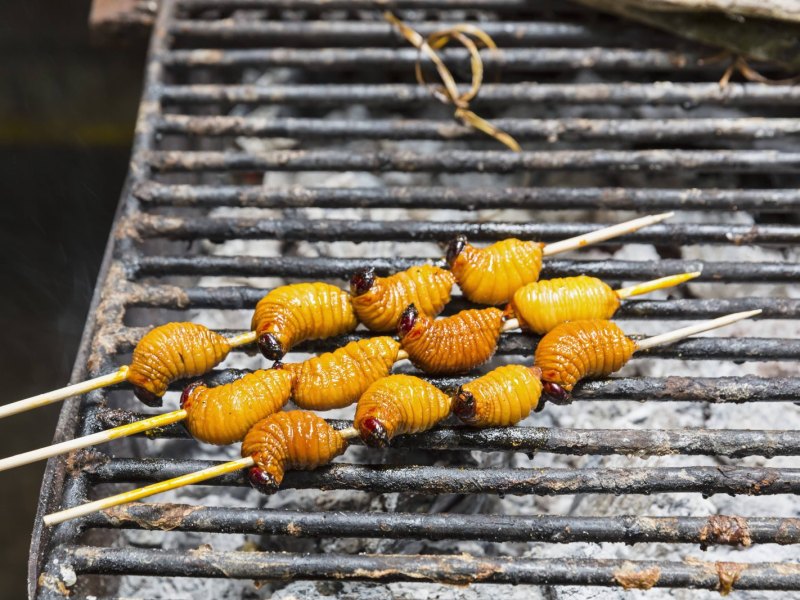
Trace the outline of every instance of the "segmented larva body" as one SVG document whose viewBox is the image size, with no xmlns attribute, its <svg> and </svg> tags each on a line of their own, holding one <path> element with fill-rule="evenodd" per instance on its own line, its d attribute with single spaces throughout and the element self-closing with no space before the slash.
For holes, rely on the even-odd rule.
<svg viewBox="0 0 800 600">
<path fill-rule="evenodd" d="M 454 374 L 466 372 L 490 359 L 495 353 L 503 321 L 503 312 L 495 308 L 465 310 L 447 318 L 435 319 L 415 313 L 413 305 L 404 313 L 398 328 L 402 348 L 408 353 L 411 362 L 426 373 L 433 374 Z"/>
<path fill-rule="evenodd" d="M 253 457 L 256 465 L 249 470 L 249 479 L 253 487 L 264 493 L 272 493 L 278 489 L 287 470 L 311 470 L 328 463 L 334 458 L 344 452 L 348 442 L 323 419 L 313 413 L 304 411 L 287 411 L 274 414 L 256 423 L 245 436 L 242 445 L 242 457 Z"/>
<path fill-rule="evenodd" d="M 324 338 L 346 333 L 355 329 L 358 323 L 348 293 L 337 287 L 323 282 L 294 284 L 280 287 L 273 290 L 258 302 L 252 321 L 251 328 L 257 332 L 259 348 L 266 357 L 273 360 L 278 360 L 296 344 L 304 340 Z"/>
<path fill-rule="evenodd" d="M 179 379 L 198 376 L 207 372 L 226 358 L 231 348 L 226 337 L 218 334 L 201 325 L 188 322 L 177 322 L 163 325 L 155 328 L 142 337 L 134 349 L 131 363 L 127 375 L 127 380 L 134 385 L 134 392 L 139 399 L 149 405 L 158 407 L 161 403 L 160 399 L 167 390 L 170 383 Z"/>
<path fill-rule="evenodd" d="M 560 395 L 559 388 L 567 394 L 572 391 L 576 383 L 584 377 L 608 375 L 618 370 L 629 360 L 636 349 L 636 343 L 626 336 L 614 322 L 603 320 L 582 320 L 565 323 L 557 326 L 542 338 L 535 352 L 534 364 L 541 369 L 545 392 L 556 397 Z"/>
<path fill-rule="evenodd" d="M 410 375 L 396 374 L 379 380 L 372 384 L 359 399 L 354 420 L 354 425 L 365 444 L 375 447 L 385 447 L 394 436 L 410 433 L 417 433 L 429 429 L 449 415 L 452 400 L 444 393 L 426 381 Z"/>
<path fill-rule="evenodd" d="M 620 305 L 620 301 L 613 289 L 599 279 L 582 275 L 576 277 L 560 278 L 533 282 L 521 288 L 514 293 L 511 303 L 511 309 L 523 328 L 542 335 L 548 332 L 561 323 L 569 321 L 592 319 L 608 319 L 614 314 Z"/>
<path fill-rule="evenodd" d="M 514 425 L 528 416 L 532 410 L 536 409 L 541 398 L 542 386 L 537 368 L 520 365 L 507 365 L 500 367 L 481 377 L 461 386 L 455 395 L 453 401 L 453 412 L 466 424 L 478 427 L 500 427 Z"/>
<path fill-rule="evenodd" d="M 292 400 L 301 408 L 313 410 L 326 410 L 348 406 L 356 401 L 373 382 L 388 375 L 397 357 L 400 345 L 392 337 L 383 336 L 351 342 L 333 352 L 323 354 L 300 363 L 283 365 L 294 373 L 294 382 L 292 392 Z"/>
<path fill-rule="evenodd" d="M 494 305 L 508 302 L 516 290 L 525 285 L 538 279 L 542 264 L 543 252 L 543 244 L 511 238 L 497 242 L 485 248 L 477 248 L 469 244 L 463 236 L 459 236 L 448 247 L 447 260 L 458 284 L 466 298 L 475 303 Z"/>
<path fill-rule="evenodd" d="M 197 440 L 213 444 L 224 445 L 240 441 L 254 424 L 279 410 L 287 403 L 290 396 L 293 376 L 291 372 L 283 369 L 271 369 L 252 372 L 237 380 L 227 384 L 210 388 L 198 381 L 186 387 L 181 398 L 181 407 L 188 412 L 184 425 Z"/>
<path fill-rule="evenodd" d="M 451 291 L 455 278 L 452 272 L 430 265 L 424 265 L 413 267 L 385 278 L 375 276 L 373 269 L 365 269 L 355 274 L 351 280 L 352 305 L 358 318 L 369 330 L 380 332 L 394 332 L 401 315 L 407 306 L 413 303 L 421 313 L 432 317 L 438 315 L 451 298 Z"/>
</svg>

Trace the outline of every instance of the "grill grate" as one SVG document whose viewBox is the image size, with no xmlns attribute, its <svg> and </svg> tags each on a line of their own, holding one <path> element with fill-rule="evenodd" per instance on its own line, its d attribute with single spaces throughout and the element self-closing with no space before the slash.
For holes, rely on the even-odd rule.
<svg viewBox="0 0 800 600">
<path fill-rule="evenodd" d="M 682 211 L 676 220 L 594 248 L 589 255 L 546 261 L 543 277 L 592 274 L 611 282 L 648 279 L 682 271 L 703 270 L 698 283 L 665 299 L 627 301 L 618 315 L 627 331 L 645 335 L 662 320 L 692 320 L 763 307 L 762 322 L 740 326 L 739 335 L 693 339 L 649 351 L 621 376 L 580 385 L 571 407 L 551 407 L 516 428 L 475 432 L 447 426 L 397 443 L 384 455 L 351 450 L 340 464 L 287 475 L 282 491 L 268 501 L 249 491 L 242 474 L 227 475 L 178 497 L 119 508 L 47 530 L 40 516 L 127 484 L 156 481 L 208 466 L 237 451 L 199 446 L 178 425 L 162 429 L 150 439 L 127 440 L 48 463 L 31 552 L 29 595 L 44 600 L 68 595 L 149 597 L 127 586 L 179 576 L 204 578 L 205 593 L 222 596 L 210 578 L 344 581 L 353 597 L 369 595 L 354 582 L 492 584 L 800 590 L 800 568 L 775 546 L 800 543 L 800 507 L 781 500 L 800 493 L 800 471 L 791 460 L 800 454 L 800 378 L 793 374 L 800 356 L 800 300 L 786 288 L 798 280 L 800 121 L 792 116 L 800 87 L 717 83 L 720 65 L 699 60 L 713 51 L 558 2 L 515 0 L 397 0 L 391 6 L 423 34 L 448 23 L 477 19 L 503 50 L 485 57 L 487 77 L 502 70 L 502 83 L 488 81 L 473 105 L 486 117 L 518 139 L 527 151 L 515 155 L 453 121 L 450 113 L 410 79 L 417 52 L 391 31 L 372 1 L 349 0 L 163 0 L 153 35 L 131 167 L 74 372 L 75 380 L 99 375 L 125 363 L 147 324 L 195 318 L 231 334 L 248 323 L 248 312 L 275 282 L 325 279 L 338 283 L 364 265 L 384 274 L 440 258 L 435 243 L 463 233 L 480 242 L 515 236 L 553 242 L 630 216 L 630 212 Z M 64 404 L 56 441 L 140 419 L 130 391 L 100 390 Z M 631 400 L 687 415 L 684 427 L 661 412 L 641 418 L 649 429 L 623 418 Z M 499 346 L 498 361 L 529 355 L 536 336 L 508 334 Z M 645 512 L 622 516 L 609 499 L 630 500 L 656 494 Z M 716 515 L 726 504 L 698 505 L 688 498 L 742 494 L 730 503 L 742 516 Z M 327 351 L 366 334 L 303 344 L 299 352 Z M 738 404 L 750 411 L 754 430 L 729 427 Z M 446 49 L 443 54 L 456 70 L 466 63 L 464 51 Z M 259 552 L 240 551 L 251 536 L 259 536 Z M 446 389 L 464 378 L 431 379 Z M 257 364 L 237 350 L 233 362 Z M 362 538 L 378 539 L 373 545 L 347 545 Z M 467 305 L 455 297 L 450 313 Z M 263 589 L 265 597 L 288 582 Z"/>
</svg>

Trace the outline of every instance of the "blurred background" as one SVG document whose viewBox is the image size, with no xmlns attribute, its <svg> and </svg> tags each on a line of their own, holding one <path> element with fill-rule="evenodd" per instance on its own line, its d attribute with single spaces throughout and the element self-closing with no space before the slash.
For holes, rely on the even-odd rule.
<svg viewBox="0 0 800 600">
<path fill-rule="evenodd" d="M 88 21 L 91 1 L 4 0 L 0 5 L 0 239 L 2 344 L 0 348 L 0 369 L 3 385 L 0 389 L 0 404 L 58 387 L 68 381 L 112 219 L 126 172 L 141 86 L 146 40 L 140 37 L 128 40 L 125 46 L 90 39 Z M 44 463 L 0 474 L 0 540 L 0 599 L 24 599 L 28 550 Z M 44 445 L 51 441 L 60 404 L 5 419 L 0 425 L 0 457 Z"/>
</svg>

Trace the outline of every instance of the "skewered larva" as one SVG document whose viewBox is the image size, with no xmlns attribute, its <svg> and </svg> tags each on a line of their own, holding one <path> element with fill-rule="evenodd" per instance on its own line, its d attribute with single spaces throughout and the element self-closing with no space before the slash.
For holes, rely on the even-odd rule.
<svg viewBox="0 0 800 600">
<path fill-rule="evenodd" d="M 284 368 L 293 371 L 294 377 L 292 400 L 301 408 L 313 410 L 326 410 L 348 406 L 356 401 L 373 382 L 387 376 L 397 358 L 400 344 L 388 335 L 351 342 L 342 348 L 309 359 L 301 363 L 285 364 Z"/>
<path fill-rule="evenodd" d="M 603 320 L 582 320 L 560 324 L 542 338 L 534 354 L 534 363 L 542 372 L 543 391 L 557 402 L 566 402 L 576 383 L 584 377 L 608 375 L 620 369 L 631 357 L 637 348 L 636 343 L 626 336 L 614 322 Z"/>
<path fill-rule="evenodd" d="M 131 363 L 127 375 L 127 380 L 133 384 L 136 397 L 148 406 L 160 406 L 162 397 L 167 390 L 170 383 L 179 379 L 201 375 L 207 372 L 226 358 L 231 348 L 228 339 L 201 325 L 189 322 L 177 322 L 166 324 L 155 328 L 142 337 L 134 349 Z"/>
<path fill-rule="evenodd" d="M 536 410 L 540 403 L 542 387 L 539 368 L 520 365 L 506 365 L 498 368 L 481 377 L 459 387 L 453 399 L 453 412 L 466 424 L 478 427 L 501 427 L 514 425 L 528 416 L 532 410 Z"/>
<path fill-rule="evenodd" d="M 359 320 L 370 330 L 378 332 L 390 332 L 395 330 L 402 313 L 408 305 L 413 303 L 421 313 L 432 317 L 438 315 L 451 298 L 451 291 L 455 278 L 452 272 L 430 265 L 423 265 L 413 267 L 385 278 L 376 276 L 373 268 L 365 268 L 355 273 L 351 279 L 350 285 L 353 307 Z"/>
<path fill-rule="evenodd" d="M 511 309 L 523 328 L 542 335 L 547 333 L 559 324 L 569 321 L 592 319 L 608 319 L 615 313 L 620 304 L 619 298 L 613 289 L 597 278 L 582 275 L 575 277 L 559 278 L 529 283 L 515 292 L 510 304 Z"/>
<path fill-rule="evenodd" d="M 491 358 L 495 352 L 501 331 L 503 319 L 503 312 L 496 308 L 477 309 L 465 310 L 447 318 L 435 319 L 420 314 L 412 303 L 404 312 L 398 326 L 398 333 L 402 347 L 408 354 L 411 362 L 426 373 L 433 374 L 453 374 L 462 373 L 482 364 Z"/>
<path fill-rule="evenodd" d="M 266 358 L 278 361 L 294 345 L 304 340 L 324 338 L 346 333 L 355 329 L 358 323 L 348 293 L 338 287 L 323 283 L 318 282 L 288 285 L 274 289 L 258 302 L 252 321 L 251 328 L 257 332 L 257 340 L 259 348 Z"/>
<path fill-rule="evenodd" d="M 311 470 L 327 463 L 344 452 L 348 444 L 341 434 L 330 426 L 325 420 L 311 412 L 301 411 L 287 411 L 274 414 L 255 424 L 245 436 L 242 445 L 242 457 L 252 457 L 256 464 L 248 472 L 249 481 L 254 488 L 266 494 L 271 494 L 279 488 L 286 471 L 291 469 Z"/>
<path fill-rule="evenodd" d="M 252 372 L 233 382 L 209 388 L 201 381 L 194 382 L 185 388 L 181 397 L 181 407 L 188 413 L 184 423 L 188 431 L 198 440 L 212 444 L 225 445 L 241 440 L 252 426 L 260 420 L 278 411 L 287 403 L 291 393 L 293 376 L 290 371 L 279 368 Z"/>
<path fill-rule="evenodd" d="M 484 248 L 477 248 L 469 244 L 465 236 L 460 235 L 448 244 L 446 259 L 464 296 L 470 301 L 481 304 L 495 305 L 508 302 L 516 290 L 529 283 L 537 280 L 542 266 L 544 244 L 512 238 L 500 241 Z"/>
<path fill-rule="evenodd" d="M 410 433 L 417 433 L 429 429 L 449 415 L 452 400 L 444 393 L 426 381 L 410 375 L 397 374 L 386 377 L 373 383 L 359 399 L 354 420 L 354 426 L 365 444 L 374 447 L 385 447 L 394 436 Z"/>
</svg>

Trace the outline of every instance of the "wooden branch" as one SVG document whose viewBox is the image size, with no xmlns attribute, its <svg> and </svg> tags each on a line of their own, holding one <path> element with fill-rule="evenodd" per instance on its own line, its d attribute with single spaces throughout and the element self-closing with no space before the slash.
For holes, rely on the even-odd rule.
<svg viewBox="0 0 800 600">
<path fill-rule="evenodd" d="M 730 15 L 800 22 L 800 4 L 795 0 L 648 0 L 637 0 L 633 2 L 629 0 L 623 0 L 623 3 L 635 4 L 641 8 L 650 11 L 707 12 L 722 12 Z"/>
<path fill-rule="evenodd" d="M 800 70 L 800 27 L 794 22 L 741 17 L 737 19 L 731 18 L 730 13 L 708 12 L 680 12 L 649 10 L 653 4 L 683 2 L 696 5 L 721 4 L 732 6 L 738 4 L 738 0 L 702 0 L 696 3 L 689 0 L 574 0 L 581 4 L 595 9 L 639 22 L 691 40 L 722 48 L 736 55 L 759 61 L 772 62 L 791 70 Z M 775 4 L 780 5 L 784 2 L 764 2 L 764 8 L 770 8 Z"/>
</svg>

